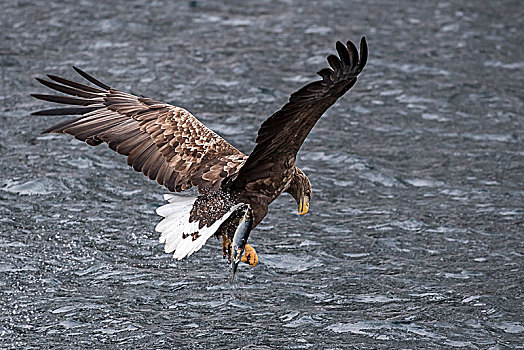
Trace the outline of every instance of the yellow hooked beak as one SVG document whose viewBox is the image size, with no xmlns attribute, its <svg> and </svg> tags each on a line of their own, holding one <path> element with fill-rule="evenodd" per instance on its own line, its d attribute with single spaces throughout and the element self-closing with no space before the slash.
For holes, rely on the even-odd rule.
<svg viewBox="0 0 524 350">
<path fill-rule="evenodd" d="M 309 201 L 307 201 L 307 199 L 303 197 L 300 201 L 298 210 L 299 214 L 299 215 L 303 215 L 307 213 L 309 209 Z"/>
</svg>

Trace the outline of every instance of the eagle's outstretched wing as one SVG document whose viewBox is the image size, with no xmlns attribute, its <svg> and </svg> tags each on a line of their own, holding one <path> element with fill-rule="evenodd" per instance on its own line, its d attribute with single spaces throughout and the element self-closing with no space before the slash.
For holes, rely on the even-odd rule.
<svg viewBox="0 0 524 350">
<path fill-rule="evenodd" d="M 64 121 L 47 129 L 42 133 L 66 133 L 93 146 L 105 143 L 112 149 L 121 154 L 126 155 L 128 164 L 172 191 L 182 191 L 197 185 L 200 192 L 219 188 L 224 180 L 237 172 L 247 157 L 199 121 L 185 109 L 115 90 L 104 84 L 77 68 L 73 67 L 80 75 L 98 87 L 86 85 L 53 75 L 47 75 L 51 81 L 36 78 L 41 84 L 71 96 L 33 94 L 34 97 L 42 100 L 74 106 L 70 107 L 44 110 L 33 113 L 35 115 L 82 115 L 74 119 Z"/>
<path fill-rule="evenodd" d="M 237 177 L 232 184 L 233 187 L 242 188 L 261 188 L 256 183 L 260 183 L 264 187 L 270 186 L 274 177 L 281 173 L 282 168 L 293 166 L 296 155 L 303 142 L 315 124 L 327 109 L 332 105 L 354 85 L 367 60 L 367 44 L 365 38 L 362 38 L 360 44 L 360 56 L 353 42 L 348 41 L 346 46 L 340 42 L 336 42 L 336 48 L 340 57 L 333 55 L 328 56 L 327 59 L 332 69 L 328 68 L 322 69 L 318 73 L 323 79 L 310 83 L 291 95 L 288 103 L 266 120 L 260 127 L 256 141 L 256 146 L 239 172 Z"/>
</svg>

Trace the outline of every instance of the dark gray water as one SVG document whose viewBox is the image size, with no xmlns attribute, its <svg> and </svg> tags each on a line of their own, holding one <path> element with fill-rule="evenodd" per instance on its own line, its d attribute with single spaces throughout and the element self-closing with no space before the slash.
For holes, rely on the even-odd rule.
<svg viewBox="0 0 524 350">
<path fill-rule="evenodd" d="M 403 349 L 440 348 L 497 349 L 523 348 L 524 104 L 523 6 L 521 1 L 323 1 L 316 5 L 295 1 L 218 2 L 190 1 L 177 3 L 115 0 L 104 5 L 93 2 L 3 1 L 0 5 L 1 114 L 0 152 L 0 348 L 222 348 Z M 299 217 L 290 195 L 278 199 L 250 239 L 260 255 L 260 263 L 254 270 L 241 265 L 236 285 L 227 284 L 229 270 L 218 243 L 212 240 L 189 260 L 178 262 L 163 252 L 153 228 L 160 219 L 154 213 L 166 191 L 127 167 L 123 158 L 104 147 L 91 148 L 67 136 L 39 136 L 39 132 L 60 118 L 27 116 L 46 105 L 27 96 L 44 90 L 32 77 L 50 73 L 74 77 L 71 65 L 78 65 L 113 87 L 183 106 L 243 151 L 250 152 L 259 124 L 286 101 L 289 94 L 314 78 L 338 39 L 358 41 L 363 34 L 369 39 L 370 59 L 358 83 L 316 126 L 299 155 L 299 164 L 312 180 L 314 191 L 309 216 Z"/>
</svg>

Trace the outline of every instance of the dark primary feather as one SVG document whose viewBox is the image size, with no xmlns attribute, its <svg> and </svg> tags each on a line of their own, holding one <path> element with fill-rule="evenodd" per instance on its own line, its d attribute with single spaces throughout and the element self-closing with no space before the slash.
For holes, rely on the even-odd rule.
<svg viewBox="0 0 524 350">
<path fill-rule="evenodd" d="M 294 167 L 296 154 L 312 128 L 325 111 L 332 105 L 354 85 L 367 60 L 367 46 L 365 38 L 361 38 L 360 55 L 353 43 L 348 40 L 347 45 L 337 42 L 336 47 L 339 57 L 330 54 L 327 59 L 331 68 L 322 69 L 318 73 L 322 79 L 311 83 L 303 87 L 291 95 L 288 103 L 261 124 L 256 141 L 256 145 L 245 164 L 240 170 L 236 179 L 232 184 L 232 188 L 256 188 L 255 183 L 260 187 L 267 187 L 268 202 L 272 202 L 271 189 L 277 197 L 282 189 L 278 187 L 284 180 L 288 180 L 285 170 Z"/>
<path fill-rule="evenodd" d="M 87 98 L 95 98 L 99 96 L 98 94 L 75 88 L 62 85 L 42 79 L 37 77 L 36 80 L 42 84 L 50 88 L 69 95 L 82 97 Z"/>
<path fill-rule="evenodd" d="M 63 121 L 45 130 L 44 133 L 66 133 L 93 146 L 105 143 L 113 150 L 126 156 L 129 165 L 172 191 L 181 191 L 197 185 L 200 191 L 220 187 L 223 180 L 235 174 L 247 157 L 197 120 L 197 119 L 184 109 L 143 97 L 139 97 L 113 89 L 76 67 L 72 67 L 85 79 L 98 86 L 97 88 L 53 75 L 47 75 L 52 81 L 36 78 L 43 85 L 70 96 L 58 95 L 32 94 L 35 98 L 46 101 L 76 106 L 70 107 L 49 109 L 36 112 L 32 115 L 81 115 L 73 119 Z"/>
<path fill-rule="evenodd" d="M 44 115 L 48 116 L 53 115 L 76 115 L 85 114 L 99 109 L 101 107 L 79 107 L 77 108 L 71 107 L 67 108 L 58 108 L 43 110 L 31 113 L 33 115 Z M 44 131 L 43 133 L 50 132 L 48 131 Z"/>
<path fill-rule="evenodd" d="M 48 73 L 47 77 L 59 83 L 85 91 L 89 92 L 98 93 L 104 93 L 108 92 L 106 90 L 102 90 L 83 84 L 66 79 L 55 75 L 49 74 Z"/>
<path fill-rule="evenodd" d="M 102 83 L 96 79 L 75 66 L 73 66 L 73 69 L 79 74 L 87 80 L 92 83 L 100 87 L 105 90 L 109 90 L 112 89 L 108 86 Z"/>
<path fill-rule="evenodd" d="M 100 98 L 91 98 L 93 99 L 78 98 L 66 96 L 47 95 L 43 94 L 31 94 L 32 97 L 42 100 L 62 104 L 77 105 L 81 105 L 86 106 L 102 102 L 104 101 Z"/>
</svg>

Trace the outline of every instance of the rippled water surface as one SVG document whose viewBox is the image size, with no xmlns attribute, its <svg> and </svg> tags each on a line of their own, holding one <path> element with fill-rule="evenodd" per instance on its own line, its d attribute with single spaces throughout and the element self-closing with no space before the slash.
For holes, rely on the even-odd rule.
<svg viewBox="0 0 524 350">
<path fill-rule="evenodd" d="M 400 349 L 443 348 L 500 349 L 523 348 L 524 104 L 523 8 L 521 1 L 324 1 L 313 4 L 297 1 L 216 2 L 208 1 L 80 1 L 3 1 L 0 5 L 0 88 L 0 348 L 225 348 Z M 166 191 L 128 168 L 123 158 L 103 147 L 91 148 L 69 137 L 38 134 L 60 118 L 28 116 L 45 105 L 27 94 L 46 91 L 32 79 L 46 72 L 74 77 L 71 65 L 79 65 L 113 87 L 183 106 L 243 151 L 250 152 L 259 124 L 286 101 L 289 94 L 314 78 L 338 39 L 358 41 L 365 34 L 369 42 L 370 60 L 357 85 L 322 118 L 302 148 L 298 163 L 311 179 L 314 190 L 309 216 L 299 217 L 290 195 L 278 199 L 250 239 L 261 259 L 255 270 L 241 265 L 235 286 L 227 282 L 229 271 L 218 242 L 212 240 L 189 260 L 178 262 L 163 252 L 153 228 L 160 219 L 154 213 Z"/>
</svg>

